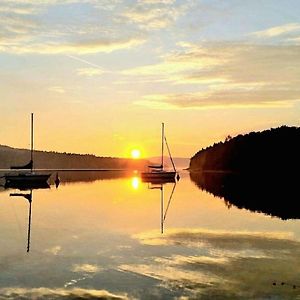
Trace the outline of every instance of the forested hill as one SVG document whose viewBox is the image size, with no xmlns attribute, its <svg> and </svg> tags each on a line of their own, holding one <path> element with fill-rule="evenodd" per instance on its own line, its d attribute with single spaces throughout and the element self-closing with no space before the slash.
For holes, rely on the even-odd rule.
<svg viewBox="0 0 300 300">
<path fill-rule="evenodd" d="M 84 154 L 78 154 L 64 153 L 40 151 L 34 151 L 34 168 L 41 169 L 97 169 L 101 168 L 114 169 L 143 169 L 148 164 L 146 160 L 137 160 L 122 158 L 98 157 L 94 155 Z M 0 145 L 0 169 L 10 168 L 10 166 L 24 165 L 30 161 L 30 151 L 26 149 L 18 149 Z"/>
<path fill-rule="evenodd" d="M 278 128 L 267 130 L 260 132 L 252 132 L 248 134 L 238 136 L 231 138 L 229 135 L 224 142 L 215 143 L 214 145 L 201 150 L 192 157 L 190 163 L 190 171 L 222 171 L 245 172 L 283 171 L 287 172 L 295 170 L 297 172 L 299 171 L 300 163 L 300 128 L 296 127 L 291 127 L 283 126 Z"/>
</svg>

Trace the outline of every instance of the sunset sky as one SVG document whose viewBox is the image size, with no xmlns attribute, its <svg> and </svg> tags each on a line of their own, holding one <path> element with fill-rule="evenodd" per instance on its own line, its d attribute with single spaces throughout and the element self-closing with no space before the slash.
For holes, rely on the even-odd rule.
<svg viewBox="0 0 300 300">
<path fill-rule="evenodd" d="M 161 121 L 165 122 L 168 141 L 174 156 L 190 157 L 200 149 L 231 135 L 276 127 L 284 124 L 300 126 L 300 1 L 296 0 L 188 0 L 184 1 L 162 0 L 4 0 L 0 2 L 0 144 L 24 148 L 29 148 L 30 113 L 35 112 L 35 149 L 94 154 L 106 156 L 130 156 L 132 149 L 140 149 L 143 156 L 159 156 Z"/>
</svg>

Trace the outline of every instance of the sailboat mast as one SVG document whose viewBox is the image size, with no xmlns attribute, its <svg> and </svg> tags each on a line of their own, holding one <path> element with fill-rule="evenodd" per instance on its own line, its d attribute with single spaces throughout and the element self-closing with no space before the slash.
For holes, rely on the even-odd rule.
<svg viewBox="0 0 300 300">
<path fill-rule="evenodd" d="M 163 170 L 164 156 L 164 123 L 162 123 L 162 149 L 161 160 L 161 164 Z"/>
<path fill-rule="evenodd" d="M 34 138 L 33 125 L 34 127 L 33 121 L 34 123 L 33 118 L 33 113 L 31 113 L 31 172 L 33 169 L 33 148 Z"/>
</svg>

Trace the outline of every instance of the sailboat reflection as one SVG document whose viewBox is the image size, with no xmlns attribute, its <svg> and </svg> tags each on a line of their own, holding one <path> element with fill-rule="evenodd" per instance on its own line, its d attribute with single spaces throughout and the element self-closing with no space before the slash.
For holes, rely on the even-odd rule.
<svg viewBox="0 0 300 300">
<path fill-rule="evenodd" d="M 17 189 L 25 192 L 19 193 L 9 193 L 10 197 L 22 197 L 26 199 L 29 203 L 28 223 L 27 238 L 27 252 L 31 251 L 30 250 L 30 242 L 31 228 L 32 208 L 33 190 L 40 189 L 50 189 L 50 185 L 46 182 L 30 182 L 26 183 L 22 182 L 12 184 L 3 186 L 6 190 L 12 188 Z M 57 188 L 59 184 L 59 181 L 55 182 L 56 186 Z"/>
<path fill-rule="evenodd" d="M 173 183 L 173 185 L 165 210 L 164 206 L 165 208 L 164 201 L 165 203 L 164 196 L 164 186 L 165 182 L 160 182 L 162 183 L 158 184 L 149 183 L 148 186 L 149 189 L 159 189 L 160 191 L 160 200 L 161 204 L 160 208 L 161 224 L 161 232 L 163 235 L 164 231 L 164 225 L 167 215 L 172 199 L 176 186 L 176 182 Z"/>
<path fill-rule="evenodd" d="M 46 182 L 28 182 L 30 183 L 24 182 L 12 182 L 10 183 L 6 183 L 4 186 L 5 189 L 17 189 L 27 191 L 27 190 L 40 189 L 46 189 L 50 188 L 49 184 Z"/>
<path fill-rule="evenodd" d="M 32 190 L 31 188 L 30 193 L 10 193 L 10 196 L 13 197 L 22 197 L 26 199 L 29 203 L 29 208 L 28 221 L 27 238 L 27 254 L 30 250 L 30 241 L 31 227 L 32 209 Z"/>
</svg>

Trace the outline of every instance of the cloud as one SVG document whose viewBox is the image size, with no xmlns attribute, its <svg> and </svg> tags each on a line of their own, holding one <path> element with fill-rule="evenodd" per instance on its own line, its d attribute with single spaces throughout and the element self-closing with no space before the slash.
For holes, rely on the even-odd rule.
<svg viewBox="0 0 300 300">
<path fill-rule="evenodd" d="M 25 14 L 35 12 L 33 13 L 39 12 L 48 8 L 52 6 L 64 6 L 76 4 L 89 5 L 94 8 L 104 10 L 112 10 L 119 4 L 124 0 L 103 0 L 99 1 L 95 0 L 63 0 L 65 1 L 57 0 L 3 0 L 0 4 L 0 12 L 11 12 L 21 14 Z"/>
<path fill-rule="evenodd" d="M 26 6 L 21 6 L 17 7 L 15 6 L 11 6 L 8 4 L 4 3 L 0 3 L 0 13 L 6 13 L 20 15 L 31 15 L 37 12 L 37 11 L 34 7 Z"/>
<path fill-rule="evenodd" d="M 29 35 L 28 37 L 29 32 L 35 32 L 38 28 L 38 24 L 26 16 L 22 15 L 13 15 L 4 13 L 0 11 L 0 52 L 4 50 L 5 48 L 21 44 L 25 41 L 29 41 Z"/>
<path fill-rule="evenodd" d="M 171 66 L 169 73 L 180 75 L 186 81 L 190 80 L 212 78 L 219 77 L 223 78 L 232 83 L 256 83 L 260 82 L 273 83 L 279 83 L 298 80 L 294 76 L 299 73 L 300 59 L 298 54 L 300 50 L 300 46 L 296 45 L 282 46 L 273 46 L 257 45 L 238 43 L 214 42 L 216 43 L 204 43 L 199 45 L 191 44 L 180 51 L 174 52 L 165 56 L 162 63 L 153 66 L 143 67 L 140 69 L 136 69 L 137 73 L 142 74 L 141 70 L 146 70 L 147 74 L 153 74 L 158 70 L 162 71 L 167 69 Z"/>
<path fill-rule="evenodd" d="M 287 41 L 292 42 L 296 44 L 299 44 L 300 40 L 300 36 L 296 36 L 298 37 L 288 38 Z"/>
<path fill-rule="evenodd" d="M 125 71 L 124 74 L 142 77 L 152 76 L 174 84 L 191 85 L 193 92 L 175 93 L 168 93 L 157 95 L 148 94 L 135 103 L 155 108 L 214 108 L 237 107 L 291 107 L 295 101 L 300 100 L 300 45 L 258 45 L 241 43 L 216 42 L 197 44 L 179 43 L 180 50 L 174 51 L 164 56 L 159 64 L 145 66 Z M 198 91 L 194 90 L 198 84 Z"/>
<path fill-rule="evenodd" d="M 128 21 L 132 23 L 136 24 L 141 28 L 147 30 L 153 30 L 162 29 L 167 27 L 171 25 L 181 16 L 186 12 L 190 5 L 185 4 L 179 5 L 175 5 L 175 1 L 169 0 L 160 1 L 154 0 L 148 0 L 146 1 L 138 1 L 136 5 L 128 9 L 121 13 L 121 16 Z"/>
<path fill-rule="evenodd" d="M 138 3 L 155 4 L 171 4 L 175 3 L 176 0 L 138 0 Z"/>
<path fill-rule="evenodd" d="M 188 108 L 210 109 L 231 108 L 255 108 L 259 107 L 272 108 L 280 108 L 293 106 L 294 101 L 300 101 L 300 89 L 288 91 L 286 90 L 266 89 L 258 92 L 258 95 L 254 95 L 253 91 L 235 91 L 231 90 L 227 91 L 216 91 L 180 94 L 152 95 L 144 96 L 143 99 L 135 102 L 136 104 L 146 106 L 152 108 L 165 109 Z"/>
<path fill-rule="evenodd" d="M 275 37 L 291 33 L 300 31 L 300 23 L 290 23 L 270 28 L 264 30 L 258 31 L 251 33 L 253 35 L 259 38 L 268 38 Z"/>
<path fill-rule="evenodd" d="M 52 43 L 30 43 L 19 45 L 12 45 L 1 47 L 0 43 L 0 51 L 13 53 L 18 54 L 29 54 L 27 53 L 43 54 L 89 54 L 101 52 L 105 52 L 108 53 L 117 50 L 129 48 L 136 46 L 144 42 L 144 39 L 132 38 L 127 39 L 117 40 L 108 40 L 104 39 L 85 41 L 65 43 L 60 43 L 56 42 Z"/>
<path fill-rule="evenodd" d="M 129 298 L 125 295 L 116 295 L 104 290 L 82 289 L 78 288 L 70 289 L 53 289 L 41 287 L 42 288 L 29 288 L 12 287 L 8 288 L 0 288 L 0 295 L 5 299 L 40 299 L 44 298 L 51 299 L 109 299 L 111 300 L 113 299 L 124 300 Z"/>
<path fill-rule="evenodd" d="M 44 6 L 61 4 L 63 5 L 67 4 L 82 3 L 94 3 L 94 0 L 63 0 L 65 1 L 57 0 L 4 0 L 4 3 L 9 3 L 17 5 L 23 5 L 25 4 L 29 5 L 33 5 L 37 6 L 42 5 Z"/>
<path fill-rule="evenodd" d="M 81 76 L 85 76 L 90 77 L 102 75 L 105 71 L 103 69 L 97 68 L 81 68 L 77 69 L 77 74 Z"/>
<path fill-rule="evenodd" d="M 57 0 L 35 1 L 26 1 L 19 0 L 15 1 L 5 1 L 0 4 L 0 52 L 19 54 L 90 54 L 102 52 L 108 53 L 116 50 L 132 48 L 145 42 L 145 35 L 134 28 L 130 28 L 126 25 L 121 28 L 118 20 L 119 10 L 113 11 L 113 15 L 108 17 L 107 11 L 120 4 L 118 0 L 112 1 L 104 1 L 100 5 L 97 1 L 89 0 L 82 1 L 72 0 L 62 2 Z M 99 17 L 97 18 L 92 14 L 77 15 L 71 7 L 79 4 L 91 10 L 97 10 Z M 48 12 L 52 6 L 59 6 L 59 8 L 66 17 L 62 19 L 60 15 L 54 15 Z"/>
<path fill-rule="evenodd" d="M 185 71 L 204 69 L 211 66 L 219 64 L 220 62 L 213 58 L 203 57 L 198 59 L 182 61 L 177 61 L 166 58 L 162 63 L 158 64 L 149 65 L 138 67 L 131 69 L 123 71 L 124 75 L 161 75 L 165 75 L 165 77 L 175 74 L 181 73 Z"/>
</svg>

